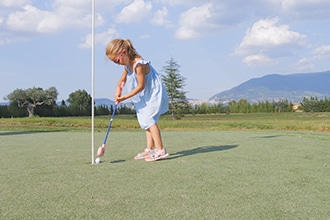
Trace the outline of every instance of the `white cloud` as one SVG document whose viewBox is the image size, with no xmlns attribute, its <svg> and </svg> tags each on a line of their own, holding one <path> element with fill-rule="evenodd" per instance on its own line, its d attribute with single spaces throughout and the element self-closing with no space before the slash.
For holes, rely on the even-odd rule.
<svg viewBox="0 0 330 220">
<path fill-rule="evenodd" d="M 313 70 L 315 67 L 314 61 L 315 60 L 306 58 L 301 58 L 294 66 L 293 64 L 293 68 L 296 70 L 301 71 Z"/>
<path fill-rule="evenodd" d="M 329 19 L 330 7 L 330 1 L 328 0 L 298 0 L 300 1 L 294 0 L 282 0 L 282 9 L 292 17 L 298 18 L 301 19 Z"/>
<path fill-rule="evenodd" d="M 30 1 L 32 0 L 1 0 L 0 5 L 0 7 L 9 8 L 20 8 L 32 2 Z"/>
<path fill-rule="evenodd" d="M 303 45 L 307 37 L 298 33 L 299 32 L 290 31 L 288 25 L 277 25 L 279 19 L 277 18 L 270 19 L 260 20 L 253 25 L 252 28 L 248 28 L 246 35 L 243 40 L 239 46 L 234 52 L 238 55 L 242 55 L 250 53 L 252 51 L 258 51 L 266 49 L 272 49 L 277 47 L 295 45 Z"/>
<path fill-rule="evenodd" d="M 257 21 L 252 27 L 247 30 L 246 34 L 243 39 L 239 46 L 234 50 L 233 55 L 240 56 L 246 56 L 243 61 L 247 64 L 251 62 L 255 63 L 256 60 L 261 61 L 257 63 L 270 64 L 275 57 L 288 56 L 293 55 L 293 51 L 298 48 L 303 47 L 306 41 L 306 36 L 302 35 L 297 32 L 291 31 L 288 25 L 281 25 L 277 24 L 279 20 L 278 18 L 269 19 L 261 20 Z M 260 56 L 261 53 L 264 56 Z"/>
<path fill-rule="evenodd" d="M 271 59 L 271 58 L 261 54 L 257 54 L 259 55 L 252 55 L 246 56 L 243 60 L 244 63 L 248 66 L 257 66 L 269 64 L 273 64 L 276 63 L 275 60 Z"/>
<path fill-rule="evenodd" d="M 89 8 L 91 7 L 91 0 L 54 0 L 54 2 L 53 4 L 55 8 L 58 7 L 67 7 L 79 9 L 90 7 Z"/>
<path fill-rule="evenodd" d="M 10 1 L 4 0 L 0 2 L 0 6 L 7 7 L 0 16 L 0 26 L 2 30 L 0 30 L 1 41 L 0 45 L 10 44 L 18 41 L 27 40 L 28 35 L 21 33 L 31 33 L 48 34 L 57 33 L 64 30 L 71 29 L 89 29 L 91 26 L 91 0 L 55 0 L 51 3 L 46 1 L 39 2 L 34 5 L 26 4 L 33 1 L 24 0 Z M 105 22 L 102 16 L 96 11 L 95 20 L 95 24 L 97 27 L 103 25 Z M 108 3 L 107 0 L 99 0 L 97 5 Z M 15 33 L 20 31 L 20 34 Z"/>
<path fill-rule="evenodd" d="M 23 7 L 24 11 L 20 12 L 17 12 L 13 13 L 8 16 L 7 25 L 9 29 L 17 31 L 36 32 L 51 32 L 57 29 L 58 29 L 58 25 L 56 16 L 51 13 L 47 11 L 42 11 L 35 7 L 30 5 L 27 5 Z"/>
<path fill-rule="evenodd" d="M 146 2 L 143 0 L 134 0 L 134 2 L 127 6 L 123 8 L 120 12 L 116 17 L 116 21 L 119 23 L 137 23 L 141 22 L 142 19 L 149 14 L 152 8 L 152 6 L 151 2 Z"/>
<path fill-rule="evenodd" d="M 161 26 L 164 25 L 169 24 L 169 21 L 166 19 L 168 15 L 168 9 L 165 7 L 163 7 L 162 10 L 157 10 L 152 20 L 151 21 L 152 24 Z"/>
<path fill-rule="evenodd" d="M 210 3 L 203 5 L 199 7 L 194 7 L 185 12 L 181 14 L 179 23 L 180 25 L 175 35 L 179 39 L 190 39 L 197 38 L 201 36 L 215 28 L 219 27 L 220 26 L 212 21 L 219 15 L 215 12 L 214 7 L 215 6 Z"/>
<path fill-rule="evenodd" d="M 85 28 L 91 26 L 91 14 L 87 11 L 72 7 L 64 6 L 58 6 L 55 11 L 51 11 L 41 10 L 31 5 L 27 5 L 23 7 L 23 11 L 19 11 L 14 13 L 9 14 L 8 18 L 6 22 L 8 29 L 16 31 L 25 32 L 49 33 L 53 33 L 68 28 Z M 98 14 L 96 14 L 96 25 L 102 25 L 104 22 L 102 17 Z"/>
<path fill-rule="evenodd" d="M 188 6 L 198 5 L 205 4 L 205 0 L 157 0 L 160 2 L 164 4 L 167 4 L 171 6 L 183 5 Z"/>
<path fill-rule="evenodd" d="M 54 8 L 62 7 L 66 7 L 73 8 L 86 11 L 91 11 L 92 4 L 92 0 L 51 0 L 55 2 L 52 4 Z M 98 13 L 110 13 L 119 5 L 125 4 L 133 1 L 131 0 L 110 0 L 112 1 L 106 0 L 95 0 L 95 11 Z"/>
<path fill-rule="evenodd" d="M 74 28 L 76 29 L 90 27 L 91 25 L 92 14 L 88 11 L 83 10 L 70 7 L 62 6 L 55 11 L 55 13 L 58 18 L 62 28 Z M 96 13 L 95 16 L 95 25 L 98 26 L 103 25 L 105 22 L 100 14 Z"/>
<path fill-rule="evenodd" d="M 294 68 L 301 71 L 313 70 L 318 62 L 318 61 L 329 60 L 330 58 L 330 45 L 323 45 L 321 46 L 316 48 L 311 52 L 312 56 L 310 57 L 304 57 L 300 58 L 298 62 L 294 65 Z"/>
<path fill-rule="evenodd" d="M 326 6 L 330 7 L 330 2 L 327 0 L 298 0 L 300 1 L 294 0 L 282 0 L 282 6 L 284 10 L 307 10 L 308 8 L 311 10 L 317 9 L 321 9 L 325 7 Z"/>
<path fill-rule="evenodd" d="M 95 44 L 99 44 L 104 45 L 108 44 L 111 39 L 117 38 L 119 34 L 115 28 L 111 27 L 106 31 L 101 33 L 95 34 Z M 92 46 L 92 34 L 88 34 L 85 38 L 83 42 L 78 47 L 83 49 L 87 48 L 91 48 Z"/>
<path fill-rule="evenodd" d="M 2 45 L 6 45 L 11 43 L 12 41 L 12 39 L 7 37 L 4 37 L 0 35 L 0 47 Z"/>
<path fill-rule="evenodd" d="M 313 54 L 317 56 L 326 56 L 330 55 L 330 45 L 324 45 L 322 46 L 321 46 L 317 48 L 313 51 Z"/>
<path fill-rule="evenodd" d="M 27 41 L 27 38 L 22 36 L 13 35 L 9 33 L 1 33 L 0 31 L 0 46 L 2 45 L 6 45 L 16 42 L 23 42 Z"/>
</svg>

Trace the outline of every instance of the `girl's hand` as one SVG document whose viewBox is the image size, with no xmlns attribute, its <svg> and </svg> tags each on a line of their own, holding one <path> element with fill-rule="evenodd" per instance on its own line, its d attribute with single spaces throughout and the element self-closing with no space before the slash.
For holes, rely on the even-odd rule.
<svg viewBox="0 0 330 220">
<path fill-rule="evenodd" d="M 125 96 L 118 95 L 120 96 L 116 96 L 115 99 L 116 104 L 127 99 Z"/>
<path fill-rule="evenodd" d="M 121 96 L 122 90 L 125 84 L 125 83 L 123 80 L 120 85 L 119 90 L 117 88 L 115 95 L 115 104 L 117 104 L 122 101 L 128 98 L 126 97 Z"/>
</svg>

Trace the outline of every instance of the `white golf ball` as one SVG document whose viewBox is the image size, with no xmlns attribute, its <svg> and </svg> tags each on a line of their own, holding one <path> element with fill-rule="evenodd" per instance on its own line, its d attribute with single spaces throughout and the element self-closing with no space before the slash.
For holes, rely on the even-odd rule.
<svg viewBox="0 0 330 220">
<path fill-rule="evenodd" d="M 96 158 L 95 160 L 95 164 L 96 162 L 97 164 L 101 162 L 101 159 L 100 158 Z"/>
</svg>

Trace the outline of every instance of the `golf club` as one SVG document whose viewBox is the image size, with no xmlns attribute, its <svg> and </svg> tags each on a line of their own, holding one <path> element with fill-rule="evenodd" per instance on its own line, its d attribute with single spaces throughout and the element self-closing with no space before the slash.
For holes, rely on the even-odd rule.
<svg viewBox="0 0 330 220">
<path fill-rule="evenodd" d="M 107 140 L 112 124 L 112 122 L 114 118 L 115 113 L 117 110 L 118 102 L 116 102 L 113 110 L 112 114 L 107 130 L 104 140 L 103 144 L 100 146 L 99 147 L 97 151 L 97 156 L 103 156 L 105 152 L 105 148 Z M 123 88 L 125 83 L 123 81 L 120 86 L 120 87 L 121 92 Z"/>
</svg>

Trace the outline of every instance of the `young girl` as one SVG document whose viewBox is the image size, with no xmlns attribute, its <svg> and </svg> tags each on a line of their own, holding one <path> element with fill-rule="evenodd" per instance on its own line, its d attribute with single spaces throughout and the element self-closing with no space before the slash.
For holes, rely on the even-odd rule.
<svg viewBox="0 0 330 220">
<path fill-rule="evenodd" d="M 114 63 L 125 66 L 121 77 L 117 85 L 115 93 L 115 101 L 119 102 L 131 98 L 136 110 L 138 121 L 142 129 L 146 130 L 146 138 L 147 146 L 143 152 L 137 154 L 133 159 L 145 159 L 145 161 L 154 161 L 165 158 L 169 155 L 164 148 L 159 128 L 157 124 L 160 115 L 168 111 L 168 99 L 166 90 L 157 71 L 151 66 L 150 62 L 145 60 L 137 53 L 130 40 L 126 39 L 114 39 L 106 46 L 106 56 Z M 123 81 L 126 85 L 129 92 L 125 95 L 122 96 L 120 86 Z"/>
</svg>

